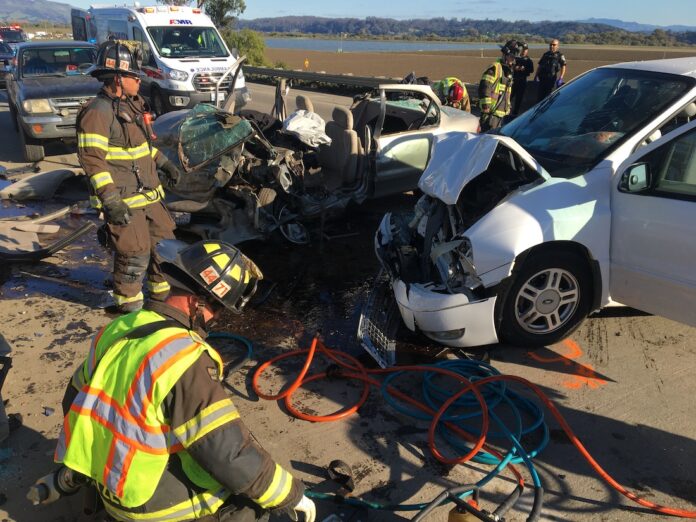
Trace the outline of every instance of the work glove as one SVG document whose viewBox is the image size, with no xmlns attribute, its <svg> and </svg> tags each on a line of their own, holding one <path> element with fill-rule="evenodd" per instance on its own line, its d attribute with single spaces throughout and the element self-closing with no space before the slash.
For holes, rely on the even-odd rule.
<svg viewBox="0 0 696 522">
<path fill-rule="evenodd" d="M 123 201 L 119 193 L 115 191 L 111 193 L 102 200 L 103 209 L 107 223 L 120 226 L 127 225 L 130 221 L 130 211 L 127 205 Z"/>
<path fill-rule="evenodd" d="M 314 502 L 310 499 L 307 496 L 303 495 L 299 502 L 292 509 L 290 513 L 290 518 L 296 522 L 300 519 L 298 513 L 304 513 L 304 522 L 315 522 L 316 516 L 316 508 Z"/>
<path fill-rule="evenodd" d="M 171 160 L 167 159 L 157 167 L 162 172 L 164 180 L 165 185 L 170 188 L 176 186 L 178 182 L 182 175 L 180 170 Z"/>
<path fill-rule="evenodd" d="M 556 82 L 556 86 L 557 88 L 561 87 L 565 83 L 563 79 L 561 78 L 559 78 Z"/>
</svg>

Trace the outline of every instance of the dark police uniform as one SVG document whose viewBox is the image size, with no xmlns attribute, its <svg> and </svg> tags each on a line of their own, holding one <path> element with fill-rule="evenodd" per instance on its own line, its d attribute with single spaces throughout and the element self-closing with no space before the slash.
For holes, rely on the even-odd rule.
<svg viewBox="0 0 696 522">
<path fill-rule="evenodd" d="M 512 114 L 516 115 L 519 113 L 526 89 L 527 83 L 527 77 L 534 72 L 534 67 L 533 62 L 529 56 L 525 56 L 523 57 L 518 57 L 517 56 L 513 74 L 513 83 L 511 97 L 513 105 Z"/>
<path fill-rule="evenodd" d="M 549 51 L 544 53 L 539 61 L 537 75 L 539 79 L 538 97 L 537 101 L 541 101 L 551 93 L 555 87 L 558 73 L 566 64 L 566 60 L 563 54 L 559 51 Z"/>
</svg>

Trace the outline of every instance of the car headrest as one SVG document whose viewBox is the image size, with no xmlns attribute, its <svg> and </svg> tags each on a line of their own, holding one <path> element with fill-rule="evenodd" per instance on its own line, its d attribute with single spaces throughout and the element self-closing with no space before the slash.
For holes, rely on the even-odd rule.
<svg viewBox="0 0 696 522">
<path fill-rule="evenodd" d="M 686 106 L 683 110 L 684 115 L 689 118 L 693 118 L 696 114 L 696 102 L 692 102 Z"/>
<path fill-rule="evenodd" d="M 332 119 L 340 126 L 346 129 L 351 130 L 353 129 L 353 116 L 351 112 L 347 109 L 342 107 L 335 107 L 332 113 Z"/>
</svg>

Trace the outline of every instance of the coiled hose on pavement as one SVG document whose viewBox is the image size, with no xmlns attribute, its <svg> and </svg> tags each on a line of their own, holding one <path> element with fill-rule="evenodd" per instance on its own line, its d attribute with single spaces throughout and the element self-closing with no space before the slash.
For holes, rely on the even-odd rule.
<svg viewBox="0 0 696 522">
<path fill-rule="evenodd" d="M 313 422 L 331 422 L 351 416 L 367 401 L 371 385 L 379 388 L 385 400 L 400 412 L 421 420 L 429 420 L 428 447 L 436 459 L 446 464 L 459 464 L 471 460 L 496 467 L 475 484 L 460 487 L 444 492 L 430 503 L 412 504 L 380 504 L 353 497 L 340 498 L 341 503 L 374 509 L 421 512 L 412 520 L 419 521 L 444 501 L 451 500 L 483 520 L 490 520 L 484 513 L 460 500 L 471 495 L 507 468 L 514 476 L 518 486 L 492 514 L 501 516 L 515 504 L 524 487 L 524 479 L 514 464 L 525 464 L 530 474 L 535 491 L 533 507 L 527 521 L 538 520 L 543 502 L 543 486 L 531 460 L 548 444 L 549 435 L 543 412 L 540 406 L 509 389 L 508 382 L 523 385 L 534 393 L 559 424 L 572 443 L 601 478 L 614 489 L 630 500 L 657 513 L 691 519 L 696 518 L 696 512 L 657 504 L 642 498 L 622 486 L 599 465 L 580 441 L 557 408 L 538 386 L 522 377 L 500 374 L 494 367 L 479 361 L 446 361 L 431 365 L 413 365 L 382 369 L 367 369 L 355 358 L 346 353 L 328 348 L 315 336 L 309 349 L 301 349 L 281 354 L 261 364 L 254 373 L 252 381 L 254 392 L 261 398 L 268 400 L 283 400 L 288 411 L 297 418 Z M 327 415 L 315 415 L 303 412 L 295 407 L 292 400 L 294 392 L 304 385 L 318 380 L 337 377 L 362 381 L 363 389 L 357 403 Z M 262 392 L 259 383 L 264 372 L 272 365 L 289 358 L 305 356 L 301 371 L 292 383 L 276 395 Z M 392 382 L 412 372 L 423 373 L 422 391 L 424 403 L 397 389 Z M 336 370 L 307 375 L 318 350 L 336 365 Z M 434 440 L 438 433 L 454 447 L 465 453 L 458 457 L 446 457 L 438 449 Z M 504 456 L 486 443 L 488 438 L 510 440 L 510 448 Z M 454 393 L 438 385 L 437 376 L 449 377 L 461 383 L 461 388 Z M 533 434 L 541 435 L 539 444 L 529 452 L 522 446 L 522 438 Z M 511 413 L 515 425 L 509 428 L 498 413 L 503 408 Z M 336 500 L 334 495 L 308 491 L 308 497 Z M 247 342 L 249 358 L 251 354 L 251 343 L 241 337 L 224 334 Z M 371 375 L 388 375 L 382 382 L 375 379 Z M 479 424 L 478 430 L 472 429 L 470 424 L 474 420 Z M 491 419 L 495 429 L 489 430 Z"/>
</svg>

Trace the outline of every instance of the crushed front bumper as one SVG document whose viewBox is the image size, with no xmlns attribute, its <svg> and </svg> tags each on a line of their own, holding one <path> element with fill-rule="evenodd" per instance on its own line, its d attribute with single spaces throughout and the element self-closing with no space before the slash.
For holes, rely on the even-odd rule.
<svg viewBox="0 0 696 522">
<path fill-rule="evenodd" d="M 465 294 L 445 294 L 434 291 L 421 284 L 406 284 L 397 278 L 392 284 L 395 298 L 404 323 L 411 330 L 419 330 L 428 337 L 444 345 L 455 347 L 470 347 L 497 343 L 498 339 L 495 326 L 494 315 L 496 296 L 471 302 Z"/>
</svg>

